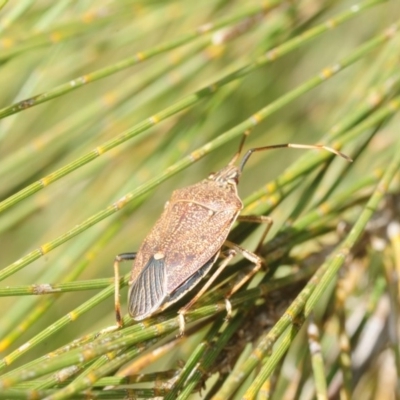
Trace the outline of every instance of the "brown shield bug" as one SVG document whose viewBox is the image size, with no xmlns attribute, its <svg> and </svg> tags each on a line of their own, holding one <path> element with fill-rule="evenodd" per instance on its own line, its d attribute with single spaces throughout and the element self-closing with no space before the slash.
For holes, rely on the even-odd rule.
<svg viewBox="0 0 400 400">
<path fill-rule="evenodd" d="M 137 322 L 163 310 L 177 301 L 198 284 L 216 262 L 223 248 L 228 250 L 223 252 L 225 257 L 220 265 L 193 299 L 185 306 L 179 310 L 180 334 L 184 332 L 184 315 L 208 288 L 235 255 L 239 253 L 254 264 L 253 270 L 236 283 L 226 296 L 226 306 L 229 317 L 231 310 L 229 297 L 243 285 L 261 268 L 263 260 L 257 254 L 258 246 L 254 253 L 226 240 L 235 221 L 243 221 L 259 223 L 265 223 L 267 227 L 259 243 L 260 247 L 272 222 L 270 217 L 251 215 L 239 215 L 243 207 L 242 202 L 238 195 L 237 187 L 239 178 L 248 159 L 254 152 L 287 147 L 303 149 L 324 149 L 351 161 L 349 157 L 334 149 L 323 145 L 281 144 L 249 149 L 238 166 L 234 165 L 241 151 L 246 137 L 245 133 L 238 151 L 228 165 L 216 173 L 211 174 L 199 183 L 174 191 L 169 201 L 165 204 L 164 211 L 141 245 L 137 253 L 124 253 L 116 256 L 114 264 L 115 276 L 115 307 L 118 326 L 122 326 L 119 298 L 119 262 L 135 259 L 129 282 L 128 307 L 130 316 Z"/>
</svg>

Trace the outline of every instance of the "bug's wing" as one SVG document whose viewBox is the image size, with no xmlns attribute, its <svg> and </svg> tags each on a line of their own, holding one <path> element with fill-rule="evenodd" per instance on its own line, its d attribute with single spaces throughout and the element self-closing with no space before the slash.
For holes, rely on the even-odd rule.
<svg viewBox="0 0 400 400">
<path fill-rule="evenodd" d="M 155 312 L 165 300 L 167 296 L 166 287 L 167 280 L 166 282 L 165 259 L 156 259 L 152 256 L 130 288 L 129 293 L 128 300 L 129 314 L 136 320 L 140 320 L 145 318 Z"/>
</svg>

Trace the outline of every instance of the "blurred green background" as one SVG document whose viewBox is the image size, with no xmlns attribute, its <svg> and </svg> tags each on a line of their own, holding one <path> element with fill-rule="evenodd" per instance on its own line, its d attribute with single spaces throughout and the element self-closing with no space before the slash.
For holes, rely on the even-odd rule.
<svg viewBox="0 0 400 400">
<path fill-rule="evenodd" d="M 328 144 L 355 158 L 353 165 L 335 157 L 328 170 L 314 169 L 299 176 L 296 187 L 271 214 L 275 222 L 269 240 L 284 226 L 317 205 L 319 200 L 356 186 L 362 179 L 373 178 L 388 167 L 399 138 L 399 66 L 400 40 L 398 32 L 400 9 L 399 1 L 267 1 L 96 1 L 22 1 L 14 2 L 0 1 L 0 261 L 1 297 L 0 349 L 5 357 L 88 299 L 102 287 L 112 284 L 114 255 L 137 250 L 174 189 L 195 183 L 227 164 L 237 150 L 241 134 L 253 126 L 244 148 L 281 143 Z M 114 323 L 113 299 L 109 296 L 75 321 L 44 337 L 31 350 L 0 365 L 20 366 L 87 333 L 98 331 Z M 256 153 L 246 166 L 238 189 L 243 200 L 282 174 L 294 162 L 322 156 L 315 151 L 281 150 Z M 369 198 L 377 181 L 372 181 L 347 201 L 354 204 L 329 216 L 327 230 L 332 232 L 340 221 L 352 226 Z M 294 253 L 303 254 L 340 243 L 340 235 L 333 234 L 326 242 L 315 237 Z M 73 288 L 45 296 L 23 295 L 44 290 L 36 284 L 58 284 L 77 281 Z M 387 279 L 387 269 L 378 267 L 363 289 L 374 290 L 374 279 Z M 82 289 L 80 282 L 109 277 L 109 282 L 95 287 L 96 292 Z M 361 372 L 375 376 L 375 385 L 368 398 L 378 398 L 381 383 L 370 368 Z M 379 253 L 362 262 L 383 264 L 390 256 Z M 295 398 L 310 398 L 304 381 Z M 291 398 L 278 384 L 273 398 Z M 195 346 L 196 340 L 187 350 L 173 359 L 185 358 Z M 122 308 L 126 311 L 126 289 L 122 289 Z M 397 194 L 398 173 L 390 192 Z M 332 385 L 333 362 L 326 381 Z M 128 203 L 115 203 L 128 193 Z M 256 203 L 251 212 L 263 212 Z M 394 399 L 395 388 L 390 384 L 390 396 Z M 127 273 L 132 266 L 125 264 L 122 273 Z M 245 243 L 252 249 L 256 238 Z"/>
</svg>

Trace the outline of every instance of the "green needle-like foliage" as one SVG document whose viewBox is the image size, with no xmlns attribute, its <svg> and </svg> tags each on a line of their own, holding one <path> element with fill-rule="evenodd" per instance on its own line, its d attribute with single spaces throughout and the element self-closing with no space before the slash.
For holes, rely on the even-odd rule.
<svg viewBox="0 0 400 400">
<path fill-rule="evenodd" d="M 160 1 L 126 0 L 57 2 L 24 0 L 14 2 L 0 1 L 0 399 L 115 399 L 136 398 L 195 399 L 400 399 L 400 174 L 400 8 L 397 0 L 203 1 Z M 244 204 L 243 215 L 269 215 L 275 222 L 258 250 L 264 268 L 231 297 L 232 315 L 227 320 L 225 295 L 252 270 L 253 265 L 238 254 L 185 315 L 185 336 L 177 336 L 181 322 L 176 311 L 191 300 L 224 259 L 219 258 L 209 274 L 178 303 L 138 323 L 126 314 L 126 293 L 132 264 L 122 262 L 120 283 L 123 328 L 115 326 L 113 260 L 118 253 L 137 251 L 174 189 L 194 184 L 228 164 L 236 152 L 244 132 L 247 136 L 241 156 L 250 148 L 284 143 L 323 144 L 352 157 L 352 163 L 324 150 L 279 149 L 254 153 L 246 164 L 238 188 Z M 234 223 L 228 239 L 251 251 L 255 250 L 263 232 L 255 223 Z"/>
</svg>

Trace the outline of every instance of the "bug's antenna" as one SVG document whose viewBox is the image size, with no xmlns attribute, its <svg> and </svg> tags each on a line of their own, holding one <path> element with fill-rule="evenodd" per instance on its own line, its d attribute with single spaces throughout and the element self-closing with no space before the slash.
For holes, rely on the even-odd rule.
<svg viewBox="0 0 400 400">
<path fill-rule="evenodd" d="M 250 130 L 246 130 L 243 134 L 238 150 L 235 154 L 231 160 L 228 165 L 233 165 L 237 160 L 240 155 L 243 148 L 245 142 L 250 133 Z"/>
<path fill-rule="evenodd" d="M 339 151 L 328 146 L 322 145 L 311 145 L 299 144 L 287 143 L 285 144 L 280 144 L 265 146 L 263 147 L 253 148 L 247 151 L 242 160 L 239 166 L 239 171 L 242 172 L 245 165 L 250 157 L 254 152 L 267 150 L 281 148 L 286 148 L 309 149 L 326 150 L 343 158 L 350 162 L 354 161 L 351 158 Z M 240 153 L 240 151 L 234 157 L 235 161 Z M 241 145 L 240 150 L 242 146 L 244 141 L 243 140 Z"/>
</svg>

